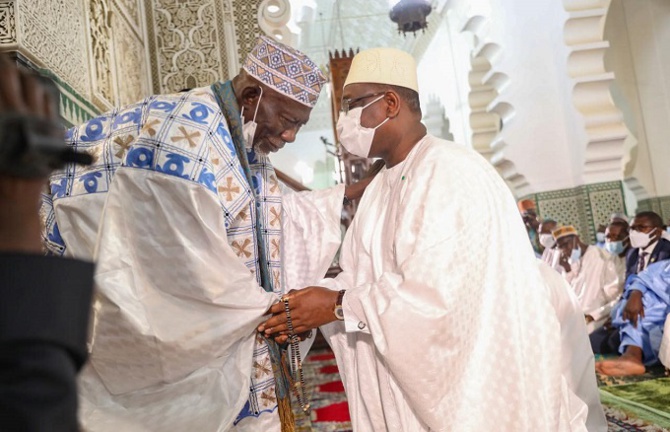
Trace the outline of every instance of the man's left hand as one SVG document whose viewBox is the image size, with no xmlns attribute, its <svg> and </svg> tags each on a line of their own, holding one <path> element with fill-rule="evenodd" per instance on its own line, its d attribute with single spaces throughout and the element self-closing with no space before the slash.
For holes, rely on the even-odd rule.
<svg viewBox="0 0 670 432">
<path fill-rule="evenodd" d="M 299 334 L 336 320 L 333 310 L 338 296 L 338 292 L 321 287 L 316 286 L 312 286 L 301 290 L 292 290 L 287 294 L 290 313 L 294 333 Z M 258 327 L 258 331 L 264 332 L 267 336 L 280 333 L 288 334 L 287 320 L 284 302 L 280 301 L 272 306 L 269 311 L 273 316 Z"/>
<path fill-rule="evenodd" d="M 623 311 L 622 318 L 629 321 L 637 329 L 638 320 L 645 317 L 643 304 L 642 299 L 642 293 L 637 290 L 633 290 L 629 296 Z"/>
</svg>

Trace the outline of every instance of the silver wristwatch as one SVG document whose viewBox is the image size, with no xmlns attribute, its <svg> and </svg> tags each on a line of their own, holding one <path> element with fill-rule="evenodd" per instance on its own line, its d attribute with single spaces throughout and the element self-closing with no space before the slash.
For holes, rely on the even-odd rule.
<svg viewBox="0 0 670 432">
<path fill-rule="evenodd" d="M 337 319 L 341 321 L 344 320 L 344 315 L 342 305 L 343 297 L 346 291 L 347 290 L 340 290 L 338 296 L 333 312 Z"/>
</svg>

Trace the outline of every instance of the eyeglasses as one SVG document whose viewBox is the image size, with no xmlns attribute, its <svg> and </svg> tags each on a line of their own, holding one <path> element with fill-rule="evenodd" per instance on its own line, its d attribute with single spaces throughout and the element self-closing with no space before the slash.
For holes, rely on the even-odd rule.
<svg viewBox="0 0 670 432">
<path fill-rule="evenodd" d="M 366 95 L 353 99 L 342 99 L 341 110 L 345 115 L 348 114 L 349 110 L 353 108 L 352 105 L 354 105 L 358 102 L 368 98 L 381 95 L 386 93 L 385 91 L 383 92 L 379 92 Z"/>
<path fill-rule="evenodd" d="M 641 232 L 647 229 L 651 230 L 656 228 L 656 227 L 649 225 L 632 225 L 631 224 L 630 229 L 636 231 Z"/>
</svg>

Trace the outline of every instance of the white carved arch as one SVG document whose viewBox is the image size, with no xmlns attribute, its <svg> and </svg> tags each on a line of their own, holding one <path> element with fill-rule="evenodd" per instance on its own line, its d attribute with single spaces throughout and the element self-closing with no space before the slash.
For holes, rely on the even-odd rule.
<svg viewBox="0 0 670 432">
<path fill-rule="evenodd" d="M 621 113 L 614 103 L 610 93 L 610 85 L 614 77 L 613 73 L 605 70 L 604 55 L 610 43 L 604 39 L 604 24 L 611 0 L 563 0 L 564 7 L 569 16 L 564 26 L 564 40 L 570 51 L 567 66 L 567 72 L 574 82 L 573 93 L 573 103 L 582 116 L 587 137 L 585 156 L 583 167 L 583 180 L 587 183 L 622 180 L 623 175 L 624 143 L 629 134 Z"/>
<path fill-rule="evenodd" d="M 495 62 L 503 49 L 500 45 L 488 39 L 488 18 L 482 15 L 475 15 L 468 18 L 460 32 L 470 32 L 474 35 L 475 45 L 472 51 L 471 62 L 472 67 L 469 76 L 470 92 L 468 100 L 471 109 L 470 124 L 472 131 L 472 142 L 473 148 L 489 160 L 517 196 L 528 193 L 529 184 L 525 177 L 519 173 L 514 163 L 505 157 L 504 151 L 507 145 L 501 135 L 501 130 L 514 119 L 515 108 L 509 103 L 500 98 L 509 82 L 509 75 L 494 69 Z"/>
<path fill-rule="evenodd" d="M 259 25 L 262 31 L 269 36 L 281 42 L 292 46 L 296 45 L 297 39 L 296 34 L 290 30 L 289 25 L 291 18 L 291 5 L 289 0 L 263 0 L 258 7 L 258 19 Z"/>
<path fill-rule="evenodd" d="M 430 134 L 448 140 L 453 140 L 453 136 L 450 131 L 450 124 L 449 120 L 445 115 L 445 109 L 441 103 L 440 98 L 432 94 L 429 98 L 425 108 L 425 114 L 422 120 L 426 126 Z"/>
</svg>

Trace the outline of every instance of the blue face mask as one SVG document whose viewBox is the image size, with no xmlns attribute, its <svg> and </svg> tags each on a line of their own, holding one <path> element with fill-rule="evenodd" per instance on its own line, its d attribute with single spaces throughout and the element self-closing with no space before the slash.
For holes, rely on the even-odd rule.
<svg viewBox="0 0 670 432">
<path fill-rule="evenodd" d="M 604 247 L 607 251 L 613 255 L 620 255 L 624 250 L 623 241 L 613 241 L 615 242 L 606 241 Z"/>
<path fill-rule="evenodd" d="M 572 250 L 571 255 L 569 259 L 569 264 L 572 265 L 576 264 L 581 258 L 581 248 L 577 247 L 576 248 Z"/>
</svg>

